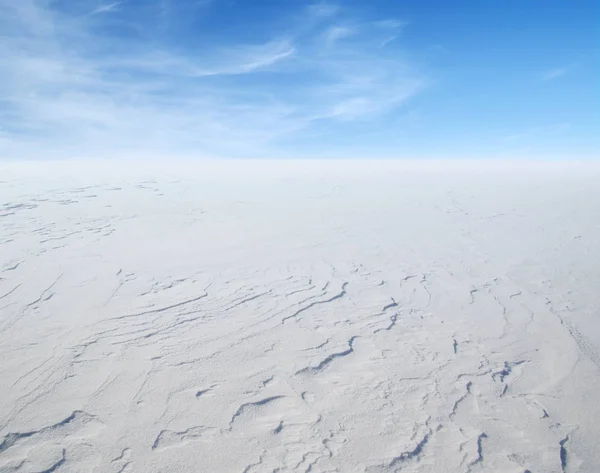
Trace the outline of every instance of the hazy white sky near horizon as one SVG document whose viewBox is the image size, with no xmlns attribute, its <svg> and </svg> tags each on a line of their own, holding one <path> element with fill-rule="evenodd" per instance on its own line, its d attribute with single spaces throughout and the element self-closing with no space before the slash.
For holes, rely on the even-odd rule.
<svg viewBox="0 0 600 473">
<path fill-rule="evenodd" d="M 231 0 L 82 0 L 0 0 L 0 159 L 36 159 L 92 157 L 284 157 L 517 158 L 586 159 L 599 157 L 596 41 L 594 37 L 597 5 L 589 0 L 573 3 L 532 0 L 492 5 L 469 1 L 451 7 L 440 0 L 402 3 L 345 1 L 322 3 Z"/>
</svg>

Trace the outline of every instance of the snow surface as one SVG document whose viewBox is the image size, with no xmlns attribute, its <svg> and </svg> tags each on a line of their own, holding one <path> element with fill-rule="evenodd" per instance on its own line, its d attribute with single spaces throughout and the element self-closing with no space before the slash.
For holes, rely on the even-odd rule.
<svg viewBox="0 0 600 473">
<path fill-rule="evenodd" d="M 223 472 L 227 473 L 290 472 L 439 472 L 566 473 L 600 471 L 600 166 L 592 164 L 344 161 L 123 163 L 99 162 L 3 163 L 0 171 L 0 472 Z"/>
</svg>

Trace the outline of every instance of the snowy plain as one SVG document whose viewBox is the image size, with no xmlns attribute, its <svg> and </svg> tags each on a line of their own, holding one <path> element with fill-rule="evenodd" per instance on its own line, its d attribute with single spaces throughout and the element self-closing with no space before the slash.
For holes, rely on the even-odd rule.
<svg viewBox="0 0 600 473">
<path fill-rule="evenodd" d="M 0 473 L 84 472 L 109 473 L 143 472 L 282 473 L 294 472 L 597 473 L 600 466 L 600 165 L 592 163 L 337 161 L 247 161 L 165 162 L 29 162 L 0 164 Z"/>
</svg>

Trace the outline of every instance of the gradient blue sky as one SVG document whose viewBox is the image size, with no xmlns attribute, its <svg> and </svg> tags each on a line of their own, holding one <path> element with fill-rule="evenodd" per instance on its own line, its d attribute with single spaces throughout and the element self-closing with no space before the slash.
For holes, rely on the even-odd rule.
<svg viewBox="0 0 600 473">
<path fill-rule="evenodd" d="M 99 157 L 266 157 L 531 158 L 600 158 L 600 9 L 596 0 L 475 0 L 349 1 L 314 3 L 302 1 L 205 0 L 0 0 L 0 158 Z"/>
</svg>

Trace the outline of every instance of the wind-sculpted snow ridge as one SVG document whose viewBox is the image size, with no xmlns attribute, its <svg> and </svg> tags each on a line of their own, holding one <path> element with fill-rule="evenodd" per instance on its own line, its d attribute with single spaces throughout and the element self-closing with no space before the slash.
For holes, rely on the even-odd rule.
<svg viewBox="0 0 600 473">
<path fill-rule="evenodd" d="M 171 167 L 120 167 L 118 177 L 109 165 L 74 163 L 67 169 L 57 166 L 0 165 L 0 473 L 81 472 L 109 473 L 210 471 L 216 473 L 405 473 L 595 473 L 599 471 L 600 365 L 600 271 L 600 170 L 596 167 L 560 167 L 547 163 L 517 169 L 498 164 L 468 166 L 457 162 L 423 166 L 397 162 L 305 162 L 176 164 Z"/>
</svg>

